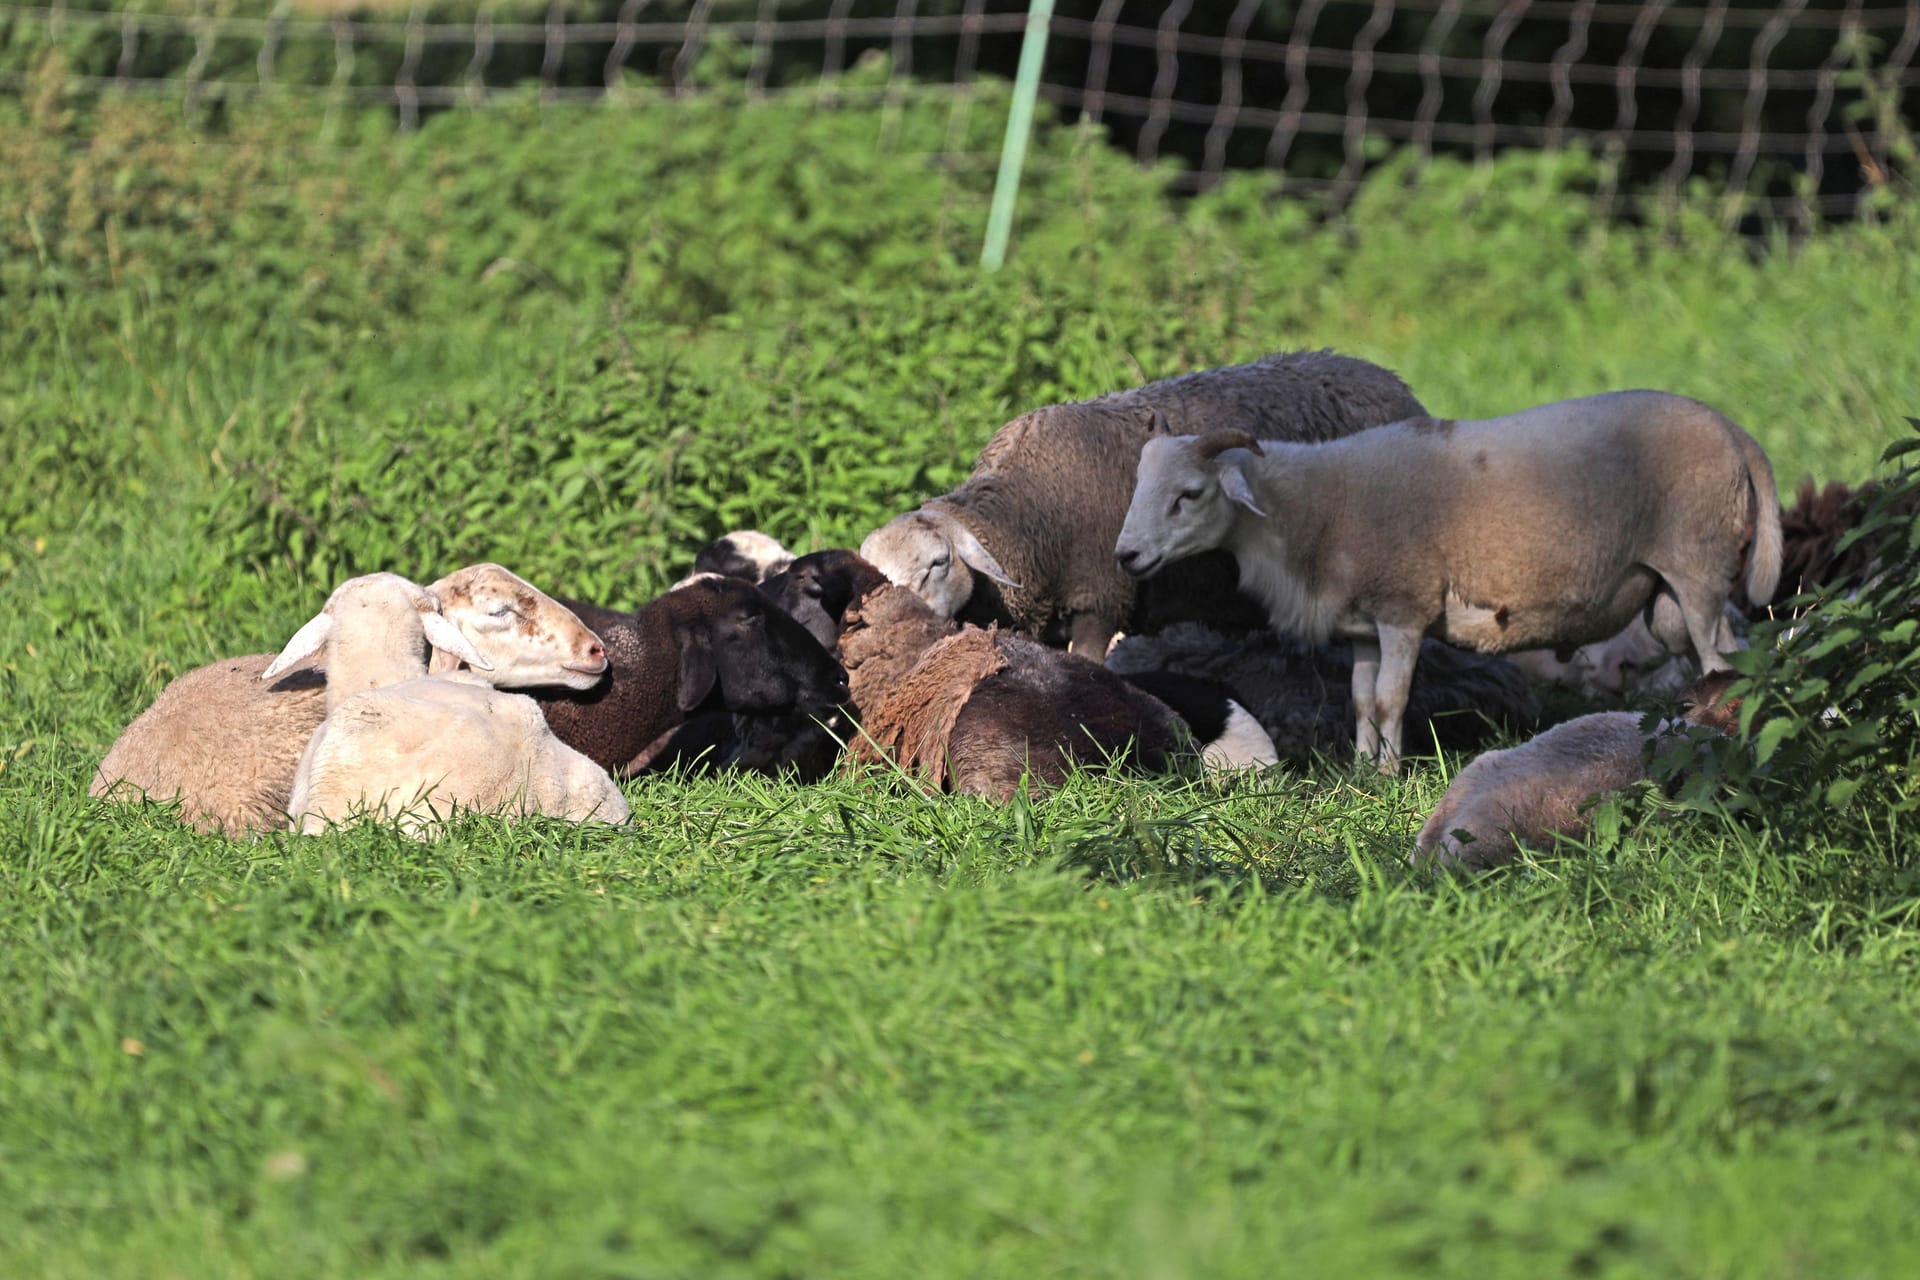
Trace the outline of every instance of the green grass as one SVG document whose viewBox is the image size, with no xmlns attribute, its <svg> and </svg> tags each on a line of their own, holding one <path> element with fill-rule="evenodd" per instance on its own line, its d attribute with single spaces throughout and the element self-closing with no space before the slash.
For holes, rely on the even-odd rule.
<svg viewBox="0 0 1920 1280">
<path fill-rule="evenodd" d="M 1920 257 L 1910 211 L 1755 256 L 1683 207 L 1670 225 L 1636 230 L 1592 222 L 1580 156 L 1376 179 L 1345 221 L 1319 226 L 1241 182 L 1172 213 L 1145 174 L 1067 134 L 1043 135 L 1011 265 L 991 278 L 974 272 L 984 185 L 918 166 L 949 115 L 938 103 L 901 113 L 896 150 L 875 151 L 875 115 L 693 105 L 632 112 L 484 113 L 339 150 L 271 116 L 209 141 L 152 118 L 0 116 L 0 606 L 0 1272 L 9 1275 L 1478 1275 L 1907 1276 L 1920 1122 L 1913 839 L 1875 813 L 1801 806 L 1737 818 L 1638 799 L 1606 808 L 1592 840 L 1476 880 L 1416 876 L 1403 859 L 1457 759 L 1382 781 L 1333 764 L 1238 785 L 1091 775 L 1011 808 L 917 796 L 877 773 L 806 788 L 748 778 L 635 782 L 628 830 L 469 821 L 428 847 L 379 829 L 238 844 L 190 834 L 163 808 L 101 807 L 83 794 L 100 752 L 169 677 L 219 655 L 276 648 L 343 574 L 387 567 L 426 577 L 484 555 L 550 585 L 635 604 L 666 584 L 707 536 L 755 524 L 802 546 L 839 544 L 959 476 L 993 427 L 1025 407 L 1292 345 L 1334 345 L 1395 366 L 1437 412 L 1468 416 L 1628 384 L 1699 394 L 1751 426 L 1781 475 L 1859 478 L 1920 402 L 1910 315 Z"/>
</svg>

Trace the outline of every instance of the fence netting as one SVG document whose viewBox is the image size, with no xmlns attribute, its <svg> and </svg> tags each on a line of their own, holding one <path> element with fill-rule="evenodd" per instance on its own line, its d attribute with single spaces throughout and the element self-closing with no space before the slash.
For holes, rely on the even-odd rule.
<svg viewBox="0 0 1920 1280">
<path fill-rule="evenodd" d="M 1609 162 L 1609 202 L 1702 181 L 1736 198 L 1742 215 L 1801 222 L 1849 217 L 1908 161 L 1914 111 L 1905 99 L 1920 83 L 1920 1 L 1766 0 L 1762 3 L 1576 0 L 1066 0 L 1054 9 L 1039 96 L 1062 119 L 1091 121 L 1144 164 L 1167 162 L 1174 190 L 1202 191 L 1231 170 L 1271 170 L 1288 190 L 1339 199 L 1394 149 L 1486 159 L 1502 149 L 1586 146 Z M 409 3 L 405 0 L 180 0 L 60 0 L 50 4 L 0 3 L 0 94 L 19 93 L 56 49 L 67 95 L 138 94 L 231 108 L 265 92 L 383 106 L 410 130 L 434 112 L 479 107 L 510 90 L 550 103 L 597 101 L 639 111 L 664 99 L 727 88 L 763 102 L 829 109 L 859 95 L 898 101 L 933 92 L 964 102 L 982 77 L 1011 77 L 1028 20 L 1026 4 L 975 0 L 561 0 L 555 3 Z"/>
</svg>

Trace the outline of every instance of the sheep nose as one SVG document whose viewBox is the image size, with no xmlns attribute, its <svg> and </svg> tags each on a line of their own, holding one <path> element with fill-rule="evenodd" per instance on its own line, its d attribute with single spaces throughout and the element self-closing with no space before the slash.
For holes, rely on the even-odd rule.
<svg viewBox="0 0 1920 1280">
<path fill-rule="evenodd" d="M 604 660 L 606 655 L 604 647 L 602 643 L 596 641 L 588 648 L 588 658 L 591 660 Z"/>
<path fill-rule="evenodd" d="M 1139 558 L 1139 551 L 1131 549 L 1116 549 L 1115 558 L 1120 568 L 1130 572 Z"/>
</svg>

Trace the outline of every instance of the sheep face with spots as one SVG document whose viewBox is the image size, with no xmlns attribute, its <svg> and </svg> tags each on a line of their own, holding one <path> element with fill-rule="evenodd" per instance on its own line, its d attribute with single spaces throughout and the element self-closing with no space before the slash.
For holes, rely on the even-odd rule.
<svg viewBox="0 0 1920 1280">
<path fill-rule="evenodd" d="M 471 664 L 485 672 L 487 683 L 505 687 L 556 686 L 588 690 L 601 680 L 609 665 L 601 640 L 574 613 L 521 578 L 496 564 L 484 563 L 463 568 L 431 584 L 426 590 L 439 602 L 440 613 L 457 626 L 490 665 Z M 464 656 L 436 647 L 431 671 L 452 670 Z"/>
</svg>

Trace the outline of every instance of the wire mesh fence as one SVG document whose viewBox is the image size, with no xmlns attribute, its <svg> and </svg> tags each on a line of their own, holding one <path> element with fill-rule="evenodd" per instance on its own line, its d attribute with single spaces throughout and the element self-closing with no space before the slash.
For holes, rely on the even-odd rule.
<svg viewBox="0 0 1920 1280">
<path fill-rule="evenodd" d="M 1729 207 L 1797 222 L 1845 217 L 1910 161 L 1913 112 L 1903 101 L 1920 82 L 1920 1 L 1816 0 L 1630 0 L 1168 0 L 1072 0 L 1056 5 L 1039 96 L 1059 118 L 1091 120 L 1144 164 L 1169 161 L 1174 190 L 1202 191 L 1231 170 L 1270 170 L 1287 190 L 1343 199 L 1371 167 L 1397 148 L 1486 159 L 1502 149 L 1588 146 L 1609 161 L 1609 206 L 1701 179 L 1734 197 Z M 986 0 L 562 0 L 549 4 L 309 0 L 112 3 L 108 0 L 48 4 L 0 3 L 0 93 L 18 93 L 54 49 L 68 95 L 136 94 L 228 107 L 267 92 L 386 107 L 409 130 L 434 112 L 479 107 L 512 89 L 554 104 L 592 100 L 635 110 L 675 97 L 730 89 L 753 101 L 823 109 L 859 98 L 895 101 L 936 93 L 963 101 L 981 77 L 1012 75 L 1027 5 Z M 991 157 L 953 154 L 947 163 L 991 163 Z"/>
</svg>

